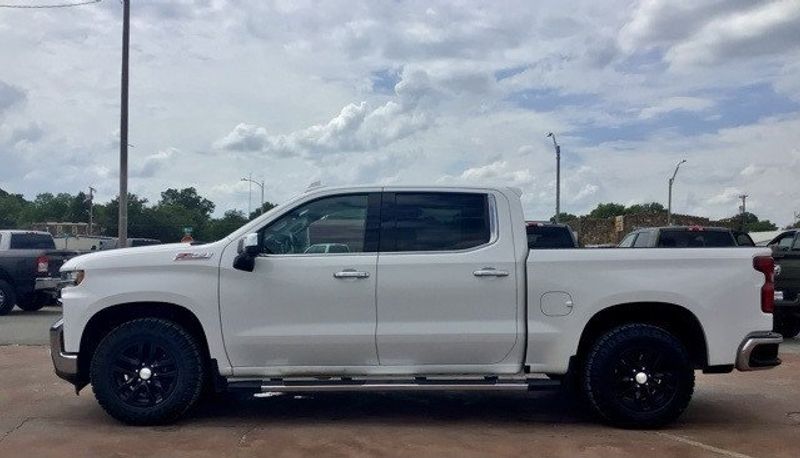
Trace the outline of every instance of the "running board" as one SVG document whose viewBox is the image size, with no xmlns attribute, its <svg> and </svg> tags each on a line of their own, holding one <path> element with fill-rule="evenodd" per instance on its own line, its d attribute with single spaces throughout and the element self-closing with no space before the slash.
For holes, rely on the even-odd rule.
<svg viewBox="0 0 800 458">
<path fill-rule="evenodd" d="M 536 378 L 507 380 L 490 378 L 484 379 L 467 379 L 463 380 L 453 379 L 438 380 L 422 378 L 410 379 L 371 379 L 361 380 L 344 378 L 343 379 L 309 380 L 294 380 L 272 379 L 261 381 L 230 381 L 227 386 L 231 389 L 244 389 L 257 392 L 337 392 L 360 391 L 519 391 L 550 390 L 560 388 L 560 382 L 553 380 Z"/>
</svg>

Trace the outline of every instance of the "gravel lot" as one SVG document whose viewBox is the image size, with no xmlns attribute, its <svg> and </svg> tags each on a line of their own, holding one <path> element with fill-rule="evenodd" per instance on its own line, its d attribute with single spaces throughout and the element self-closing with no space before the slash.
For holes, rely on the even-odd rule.
<svg viewBox="0 0 800 458">
<path fill-rule="evenodd" d="M 256 398 L 227 395 L 203 404 L 192 416 L 173 426 L 136 428 L 122 426 L 105 415 L 94 400 L 89 388 L 76 397 L 70 386 L 53 375 L 47 348 L 37 344 L 45 343 L 47 326 L 58 318 L 59 309 L 48 309 L 32 314 L 17 313 L 0 318 L 0 437 L 0 456 L 214 456 L 456 456 L 460 458 L 486 456 L 640 457 L 644 455 L 686 457 L 800 457 L 800 397 L 800 342 L 794 341 L 784 346 L 784 364 L 773 371 L 712 376 L 700 375 L 694 401 L 679 423 L 660 431 L 625 431 L 598 425 L 562 393 L 334 394 Z"/>
</svg>

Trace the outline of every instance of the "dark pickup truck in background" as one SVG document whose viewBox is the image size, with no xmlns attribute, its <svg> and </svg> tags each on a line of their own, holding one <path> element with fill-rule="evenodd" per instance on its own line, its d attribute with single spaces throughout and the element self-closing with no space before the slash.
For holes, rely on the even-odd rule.
<svg viewBox="0 0 800 458">
<path fill-rule="evenodd" d="M 786 338 L 792 338 L 800 334 L 800 229 L 790 229 L 775 237 L 768 245 L 773 249 L 773 257 L 777 266 L 775 282 L 775 331 L 779 332 Z"/>
<path fill-rule="evenodd" d="M 64 262 L 77 254 L 73 251 L 56 250 L 52 236 L 46 232 L 41 232 L 18 230 L 0 230 L 0 315 L 8 314 L 15 305 L 26 311 L 34 311 L 48 305 L 57 303 L 58 289 L 60 278 L 59 269 Z"/>
<path fill-rule="evenodd" d="M 686 226 L 670 226 L 668 227 L 657 227 L 643 228 L 632 231 L 624 237 L 618 246 L 622 248 L 692 248 L 715 247 L 756 246 L 747 233 L 720 227 Z"/>
<path fill-rule="evenodd" d="M 526 221 L 526 228 L 528 244 L 528 249 L 555 249 L 578 248 L 579 246 L 576 235 L 568 225 L 535 221 Z"/>
</svg>

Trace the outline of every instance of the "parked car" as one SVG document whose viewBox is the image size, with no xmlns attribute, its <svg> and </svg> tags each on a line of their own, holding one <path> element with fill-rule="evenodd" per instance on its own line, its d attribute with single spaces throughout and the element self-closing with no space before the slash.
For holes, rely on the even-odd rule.
<svg viewBox="0 0 800 458">
<path fill-rule="evenodd" d="M 727 228 L 719 227 L 687 226 L 670 226 L 668 227 L 657 227 L 637 229 L 626 235 L 617 247 L 624 248 L 692 248 L 715 247 L 756 246 L 746 233 L 738 231 L 733 231 Z"/>
<path fill-rule="evenodd" d="M 792 229 L 784 232 L 773 239 L 769 244 L 773 251 L 773 256 L 778 267 L 779 273 L 776 277 L 775 291 L 776 297 L 775 330 L 781 333 L 784 337 L 789 338 L 797 336 L 800 332 L 800 229 Z"/>
<path fill-rule="evenodd" d="M 558 224 L 546 222 L 528 221 L 526 224 L 526 228 L 528 244 L 529 249 L 538 249 L 577 248 L 578 244 L 576 236 L 569 226 L 562 224 Z"/>
<path fill-rule="evenodd" d="M 15 230 L 0 230 L 0 315 L 8 314 L 15 305 L 26 311 L 35 311 L 46 305 L 55 303 L 58 291 L 59 269 L 65 260 L 75 255 L 74 251 L 56 250 L 52 236 L 46 232 Z"/>
<path fill-rule="evenodd" d="M 772 330 L 774 265 L 769 248 L 747 248 L 711 250 L 529 250 L 519 191 L 508 188 L 389 187 L 354 187 L 346 188 L 314 188 L 250 222 L 222 240 L 199 246 L 173 244 L 88 254 L 68 261 L 61 269 L 68 286 L 63 289 L 64 316 L 49 331 L 56 374 L 74 384 L 77 392 L 91 382 L 98 403 L 113 417 L 130 425 L 172 422 L 190 409 L 206 388 L 263 392 L 402 390 L 529 390 L 556 387 L 558 378 L 573 380 L 600 418 L 612 424 L 642 428 L 662 425 L 676 419 L 691 401 L 697 369 L 710 374 L 763 369 L 779 365 L 778 348 L 782 338 Z M 318 243 L 346 244 L 349 253 L 304 253 Z"/>
</svg>

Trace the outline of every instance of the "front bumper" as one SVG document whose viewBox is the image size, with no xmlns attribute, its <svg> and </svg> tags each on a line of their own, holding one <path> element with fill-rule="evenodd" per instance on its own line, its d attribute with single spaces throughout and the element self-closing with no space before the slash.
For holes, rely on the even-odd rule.
<svg viewBox="0 0 800 458">
<path fill-rule="evenodd" d="M 61 378 L 77 386 L 79 373 L 78 364 L 78 354 L 64 353 L 63 336 L 63 319 L 60 319 L 50 327 L 50 337 L 51 355 L 56 375 Z"/>
<path fill-rule="evenodd" d="M 780 365 L 781 361 L 778 355 L 779 344 L 783 342 L 783 338 L 779 333 L 768 332 L 763 332 L 753 333 L 747 336 L 742 343 L 739 348 L 736 360 L 736 368 L 741 371 L 748 371 L 768 369 Z"/>
</svg>

